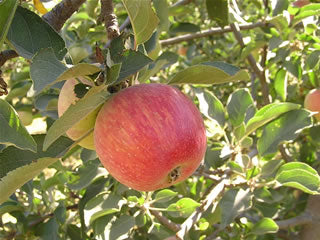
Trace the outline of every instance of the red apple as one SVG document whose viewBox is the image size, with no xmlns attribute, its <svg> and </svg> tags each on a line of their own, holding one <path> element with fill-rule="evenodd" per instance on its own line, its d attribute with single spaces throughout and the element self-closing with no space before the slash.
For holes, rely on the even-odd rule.
<svg viewBox="0 0 320 240">
<path fill-rule="evenodd" d="M 301 8 L 306 5 L 311 3 L 310 2 L 309 0 L 298 0 L 294 2 L 291 4 L 295 7 L 297 7 Z"/>
<path fill-rule="evenodd" d="M 313 89 L 306 95 L 304 103 L 304 107 L 309 110 L 311 111 L 318 112 L 316 115 L 314 115 L 317 120 L 320 121 L 320 89 Z"/>
<path fill-rule="evenodd" d="M 97 117 L 94 132 L 95 147 L 100 160 L 111 175 L 124 185 L 140 191 L 151 191 L 169 186 L 182 181 L 189 177 L 198 167 L 204 156 L 206 149 L 206 135 L 202 117 L 193 102 L 175 88 L 164 84 L 141 84 L 124 89 L 112 96 L 102 107 Z"/>
<path fill-rule="evenodd" d="M 58 114 L 60 118 L 65 111 L 69 108 L 71 104 L 74 104 L 80 99 L 76 97 L 74 90 L 75 86 L 80 82 L 75 79 L 70 79 L 65 82 L 62 88 L 59 95 L 58 104 Z M 79 139 L 87 133 L 91 129 L 94 127 L 96 118 L 98 113 L 99 109 L 97 109 L 89 114 L 75 125 L 69 129 L 66 133 L 68 137 L 75 141 Z M 94 144 L 93 136 L 93 132 L 79 142 L 79 145 L 85 148 L 93 150 L 95 149 Z M 93 86 L 93 83 L 83 78 L 77 78 L 83 83 L 89 85 Z"/>
</svg>

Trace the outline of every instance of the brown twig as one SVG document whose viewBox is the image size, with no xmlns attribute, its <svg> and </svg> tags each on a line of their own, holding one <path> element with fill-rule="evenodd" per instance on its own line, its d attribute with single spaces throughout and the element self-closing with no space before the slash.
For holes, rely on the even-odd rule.
<svg viewBox="0 0 320 240">
<path fill-rule="evenodd" d="M 268 84 L 267 84 L 265 71 L 264 70 L 261 66 L 261 65 L 257 63 L 251 53 L 247 57 L 247 59 L 251 67 L 256 74 L 260 81 L 264 103 L 265 105 L 270 103 L 269 94 Z M 230 23 L 230 28 L 231 28 L 241 48 L 244 48 L 245 46 L 242 35 L 240 31 L 241 30 L 240 26 L 236 23 L 232 23 L 231 25 Z"/>
<path fill-rule="evenodd" d="M 0 53 L 0 67 L 4 65 L 6 61 L 19 56 L 17 52 L 13 50 L 5 50 L 1 52 Z"/>
<path fill-rule="evenodd" d="M 167 227 L 169 229 L 175 232 L 179 231 L 181 227 L 180 226 L 179 224 L 174 223 L 167 218 L 165 217 L 159 212 L 155 210 L 149 210 L 152 215 L 163 225 Z"/>
<path fill-rule="evenodd" d="M 279 227 L 279 229 L 286 229 L 300 225 L 304 225 L 312 223 L 314 220 L 311 214 L 307 212 L 305 212 L 295 217 L 283 220 L 276 221 L 276 222 Z"/>
<path fill-rule="evenodd" d="M 0 96 L 5 95 L 9 94 L 8 93 L 7 86 L 7 84 L 2 77 L 2 72 L 0 69 Z"/>
<path fill-rule="evenodd" d="M 78 10 L 81 5 L 86 1 L 84 0 L 63 0 L 52 9 L 52 10 L 45 14 L 42 18 L 50 24 L 56 31 L 60 31 L 62 28 L 65 22 L 70 18 L 72 14 Z"/>
<path fill-rule="evenodd" d="M 191 34 L 187 34 L 168 39 L 162 40 L 160 42 L 162 46 L 166 46 L 176 44 L 181 42 L 210 36 L 219 35 L 230 32 L 232 32 L 231 26 L 227 26 L 223 29 L 219 27 L 217 28 L 213 28 L 206 30 Z M 260 27 L 265 27 L 269 25 L 268 23 L 264 22 L 256 22 L 258 23 L 250 24 L 243 24 L 239 25 L 240 30 L 248 30 Z"/>
<path fill-rule="evenodd" d="M 118 27 L 118 22 L 116 14 L 114 14 L 114 10 L 112 0 L 101 0 L 101 13 L 99 17 L 98 22 L 100 22 L 104 21 L 107 33 L 108 39 L 111 40 L 119 36 L 120 34 L 119 25 Z"/>
<path fill-rule="evenodd" d="M 181 229 L 176 233 L 176 237 L 179 239 L 184 239 L 184 237 L 195 223 L 200 219 L 202 215 L 211 205 L 218 198 L 225 188 L 226 180 L 223 180 L 213 188 L 206 197 L 205 199 L 199 207 L 185 220 L 183 224 L 180 225 Z M 214 207 L 215 208 L 217 204 L 215 204 Z"/>
</svg>

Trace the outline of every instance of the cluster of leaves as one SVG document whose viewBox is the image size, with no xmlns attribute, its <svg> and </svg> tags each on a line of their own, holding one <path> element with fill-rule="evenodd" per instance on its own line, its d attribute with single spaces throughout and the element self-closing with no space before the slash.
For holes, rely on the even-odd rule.
<svg viewBox="0 0 320 240">
<path fill-rule="evenodd" d="M 121 23 L 129 16 L 131 24 L 121 36 L 110 43 L 106 38 L 105 27 L 96 24 L 100 6 L 97 0 L 89 0 L 67 21 L 59 34 L 39 16 L 30 4 L 6 0 L 0 3 L 0 47 L 13 48 L 22 58 L 9 61 L 3 70 L 9 86 L 9 94 L 0 100 L 0 217 L 0 238 L 9 239 L 124 239 L 163 239 L 177 234 L 178 238 L 195 239 L 213 239 L 218 236 L 222 239 L 276 239 L 280 227 L 286 229 L 282 220 L 303 214 L 309 194 L 319 194 L 320 180 L 317 170 L 319 160 L 320 126 L 312 120 L 312 113 L 302 107 L 303 98 L 309 90 L 319 86 L 319 63 L 320 49 L 317 24 L 320 4 L 310 4 L 300 8 L 293 7 L 290 1 L 274 1 L 273 6 L 264 7 L 262 1 L 243 1 L 237 5 L 223 1 L 196 1 L 185 5 L 165 0 L 132 0 L 114 1 L 115 12 Z M 106 101 L 111 94 L 110 88 L 125 82 L 159 82 L 177 85 L 194 100 L 203 115 L 207 130 L 208 146 L 204 164 L 187 180 L 170 188 L 148 193 L 134 191 L 114 180 L 101 165 L 94 151 L 83 149 L 64 136 L 66 131 Z M 96 82 L 103 75 L 103 84 L 93 87 L 59 119 L 57 115 L 57 100 L 63 81 L 80 76 Z M 187 33 L 191 35 L 211 27 L 223 31 L 231 22 L 252 23 L 264 18 L 263 25 L 243 33 L 245 48 L 240 47 L 231 29 L 220 35 L 214 35 L 171 45 L 164 45 L 165 40 Z M 263 104 L 262 84 L 257 75 L 245 61 L 250 56 L 259 63 L 268 77 L 269 98 L 271 103 Z M 96 41 L 102 50 L 103 63 L 96 64 Z M 43 129 L 31 130 L 41 122 L 46 124 Z M 162 44 L 161 54 L 150 55 Z M 26 121 L 24 113 L 32 120 Z M 295 234 L 298 228 L 291 228 Z"/>
</svg>

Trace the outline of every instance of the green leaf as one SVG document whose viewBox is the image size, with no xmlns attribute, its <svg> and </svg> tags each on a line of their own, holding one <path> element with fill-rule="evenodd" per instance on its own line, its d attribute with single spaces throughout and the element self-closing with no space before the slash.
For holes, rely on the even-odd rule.
<svg viewBox="0 0 320 240">
<path fill-rule="evenodd" d="M 0 205 L 0 216 L 1 216 L 6 213 L 9 213 L 15 211 L 23 211 L 24 209 L 24 207 L 17 202 L 12 200 L 9 200 L 5 202 Z"/>
<path fill-rule="evenodd" d="M 135 37 L 136 44 L 138 45 L 145 42 L 149 39 L 156 28 L 158 26 L 159 20 L 157 16 L 154 12 L 151 6 L 151 1 L 149 0 L 122 0 L 123 3 L 127 11 L 130 18 L 134 33 Z"/>
<path fill-rule="evenodd" d="M 0 127 L 1 125 L 0 132 L 0 143 L 10 146 L 12 145 L 18 148 L 26 150 L 30 150 L 35 152 L 37 148 L 36 143 L 32 137 L 29 134 L 26 128 L 22 124 L 14 108 L 8 103 L 4 100 L 0 98 Z"/>
<path fill-rule="evenodd" d="M 58 234 L 59 232 L 59 225 L 56 220 L 55 218 L 51 218 L 50 220 L 40 226 L 42 227 L 41 230 L 40 239 L 47 240 L 60 240 L 60 238 Z"/>
<path fill-rule="evenodd" d="M 285 69 L 280 69 L 276 74 L 275 79 L 274 86 L 278 96 L 280 97 L 281 101 L 285 101 L 287 96 L 287 84 L 288 76 L 287 71 L 283 70 Z"/>
<path fill-rule="evenodd" d="M 108 91 L 106 89 L 103 85 L 100 87 L 94 87 L 89 90 L 87 94 L 73 105 L 70 106 L 66 111 L 59 119 L 55 121 L 48 131 L 45 139 L 43 147 L 45 151 L 52 143 L 66 132 L 70 128 L 96 109 L 105 102 L 109 95 Z"/>
<path fill-rule="evenodd" d="M 166 31 L 168 30 L 170 25 L 169 16 L 169 10 L 167 0 L 153 0 L 153 4 L 155 8 L 156 13 L 159 19 L 159 24 L 158 29 L 161 31 Z"/>
<path fill-rule="evenodd" d="M 301 106 L 297 104 L 289 103 L 273 103 L 265 106 L 259 110 L 255 113 L 254 117 L 249 120 L 246 127 L 246 132 L 245 136 L 247 136 L 253 132 L 257 129 L 271 121 L 280 116 L 280 115 L 292 110 L 299 109 Z"/>
<path fill-rule="evenodd" d="M 131 229 L 135 226 L 135 218 L 131 216 L 126 215 L 122 215 L 114 221 L 111 221 L 106 227 L 105 235 L 105 239 L 113 239 L 115 240 L 126 239 L 129 237 L 129 233 Z"/>
<path fill-rule="evenodd" d="M 170 33 L 175 34 L 179 34 L 192 33 L 199 32 L 201 30 L 200 27 L 194 24 L 186 22 L 177 22 L 173 24 L 172 24 L 169 29 Z"/>
<path fill-rule="evenodd" d="M 246 81 L 250 79 L 248 72 L 226 63 L 222 62 L 210 62 L 192 66 L 185 69 L 176 74 L 169 82 L 169 84 L 218 84 L 236 81 Z"/>
<path fill-rule="evenodd" d="M 278 16 L 273 17 L 269 20 L 267 21 L 270 23 L 274 25 L 279 32 L 282 32 L 288 29 L 288 25 L 289 25 L 288 21 L 286 17 L 282 15 L 278 15 Z"/>
<path fill-rule="evenodd" d="M 318 63 L 320 59 L 320 50 L 318 50 L 311 52 L 307 57 L 306 62 L 309 68 L 310 69 L 314 69 Z"/>
<path fill-rule="evenodd" d="M 124 52 L 122 63 L 118 79 L 117 79 L 116 83 L 119 82 L 124 79 L 137 72 L 150 63 L 154 61 L 143 54 L 143 53 L 131 50 L 128 51 Z"/>
<path fill-rule="evenodd" d="M 320 178 L 316 170 L 304 163 L 300 162 L 291 162 L 293 163 L 288 163 L 281 166 L 277 173 L 276 178 L 277 182 L 281 184 L 282 186 L 286 186 L 296 188 L 310 194 L 319 194 L 320 192 L 319 190 L 320 186 Z"/>
<path fill-rule="evenodd" d="M 82 165 L 79 169 L 77 173 L 77 179 L 71 183 L 68 184 L 68 188 L 72 190 L 79 190 L 84 188 L 88 186 L 93 180 L 98 178 L 102 176 L 106 176 L 109 174 L 108 173 L 105 168 L 101 167 L 98 167 L 97 164 L 96 164 L 91 161 L 90 161 L 86 164 Z"/>
<path fill-rule="evenodd" d="M 225 228 L 228 225 L 238 216 L 243 212 L 251 207 L 252 203 L 251 201 L 252 197 L 252 192 L 251 194 L 250 189 L 245 190 L 241 189 L 229 189 L 223 196 L 219 203 L 219 204 L 221 208 L 221 229 Z"/>
<path fill-rule="evenodd" d="M 102 70 L 101 68 L 93 64 L 83 63 L 79 63 L 65 70 L 53 83 L 56 82 L 66 80 L 73 78 L 84 76 L 88 76 L 96 73 Z"/>
<path fill-rule="evenodd" d="M 64 73 L 67 69 L 67 67 L 59 61 L 51 48 L 47 48 L 49 49 L 42 49 L 33 57 L 31 66 L 30 67 L 30 76 L 34 83 L 34 89 L 36 94 L 38 94 L 45 88 L 53 84 L 60 75 Z"/>
<path fill-rule="evenodd" d="M 67 232 L 68 236 L 72 239 L 70 240 L 78 240 L 82 238 L 81 235 L 81 229 L 75 225 L 71 224 L 68 224 L 67 227 Z"/>
<path fill-rule="evenodd" d="M 14 46 L 19 55 L 25 58 L 30 59 L 41 49 L 46 48 L 52 48 L 55 55 L 60 61 L 65 55 L 67 51 L 65 47 L 65 43 L 58 33 L 45 21 L 39 16 L 33 12 L 27 9 L 22 7 L 18 7 L 17 9 L 9 30 L 7 36 L 8 41 Z"/>
<path fill-rule="evenodd" d="M 8 199 L 11 194 L 17 189 L 31 179 L 39 174 L 42 170 L 58 160 L 57 156 L 71 146 L 72 141 L 64 137 L 61 138 L 52 145 L 47 151 L 43 152 L 42 149 L 42 144 L 44 139 L 44 135 L 35 135 L 34 138 L 37 145 L 37 153 L 26 150 L 21 150 L 11 146 L 3 150 L 0 154 L 0 204 Z"/>
<path fill-rule="evenodd" d="M 262 235 L 270 233 L 276 233 L 279 229 L 278 225 L 270 218 L 263 218 L 255 224 L 250 232 L 250 234 L 258 235 Z"/>
<path fill-rule="evenodd" d="M 88 201 L 86 205 L 85 204 L 84 212 L 85 222 L 87 226 L 91 225 L 93 221 L 94 221 L 100 217 L 120 211 L 121 206 L 122 202 L 120 200 L 122 199 L 118 196 L 110 193 L 106 193 L 104 192 L 95 197 Z"/>
<path fill-rule="evenodd" d="M 277 152 L 278 145 L 284 141 L 289 141 L 294 140 L 303 129 L 312 126 L 312 117 L 310 116 L 310 112 L 303 109 L 299 109 L 297 110 L 293 110 L 283 114 L 278 118 L 269 123 L 264 127 L 262 135 L 258 140 L 257 144 L 257 148 L 260 155 L 263 156 Z"/>
<path fill-rule="evenodd" d="M 195 209 L 201 205 L 201 204 L 197 202 L 190 198 L 183 198 L 174 203 L 169 205 L 169 208 L 168 206 L 167 211 L 179 212 L 179 215 L 183 217 L 187 217 L 192 214 Z"/>
<path fill-rule="evenodd" d="M 264 164 L 261 169 L 261 177 L 263 178 L 267 178 L 272 177 L 276 173 L 280 166 L 284 164 L 284 160 L 280 159 L 274 159 L 276 160 L 271 160 Z"/>
<path fill-rule="evenodd" d="M 225 26 L 229 24 L 229 20 L 228 17 L 229 15 L 228 0 L 206 0 L 206 6 L 209 17 L 211 19 L 217 22 L 218 25 L 223 28 Z"/>
<path fill-rule="evenodd" d="M 116 64 L 114 64 L 114 65 L 107 69 L 107 79 L 106 84 L 110 84 L 110 85 L 115 83 L 119 76 L 122 64 L 120 63 Z"/>
<path fill-rule="evenodd" d="M 284 10 L 287 10 L 289 5 L 288 0 L 280 0 L 282 1 L 277 1 L 277 2 L 274 6 L 272 13 L 273 17 L 274 16 L 281 14 Z"/>
<path fill-rule="evenodd" d="M 293 26 L 300 22 L 303 19 L 311 16 L 315 16 L 320 15 L 320 3 L 314 3 L 306 5 L 301 8 L 300 9 L 297 15 L 295 15 L 293 20 L 292 23 Z"/>
<path fill-rule="evenodd" d="M 26 95 L 28 91 L 31 87 L 32 85 L 32 81 L 30 80 L 26 80 L 19 82 L 13 85 L 10 90 L 8 94 L 5 99 L 8 101 L 10 101 L 14 98 L 18 97 L 22 97 L 26 96 Z"/>
<path fill-rule="evenodd" d="M 225 117 L 225 110 L 223 105 L 217 97 L 212 93 L 208 91 L 201 91 L 197 89 L 196 90 L 196 95 L 199 101 L 199 106 L 200 112 L 206 116 L 207 118 L 216 120 L 222 128 L 224 125 L 226 120 Z"/>
<path fill-rule="evenodd" d="M 18 0 L 5 0 L 1 2 L 0 3 L 0 51 L 3 43 L 5 39 L 15 13 L 17 7 L 19 2 Z"/>
<path fill-rule="evenodd" d="M 81 240 L 86 234 L 86 227 L 84 213 L 84 209 L 85 207 L 87 202 L 91 199 L 97 196 L 98 192 L 99 193 L 103 190 L 104 186 L 107 181 L 107 178 L 99 178 L 91 184 L 90 184 L 82 198 L 80 199 L 79 206 L 79 211 L 81 227 L 81 233 L 82 237 Z"/>
<path fill-rule="evenodd" d="M 161 202 L 161 203 L 166 202 L 170 200 L 176 196 L 178 195 L 178 193 L 173 191 L 169 189 L 163 189 L 165 190 L 160 190 L 156 195 L 154 201 Z"/>
<path fill-rule="evenodd" d="M 254 105 L 253 100 L 251 95 L 248 89 L 239 89 L 232 93 L 228 100 L 227 107 L 229 118 L 233 126 L 236 127 L 243 123 L 245 120 L 247 111 L 251 105 L 252 106 Z"/>
</svg>

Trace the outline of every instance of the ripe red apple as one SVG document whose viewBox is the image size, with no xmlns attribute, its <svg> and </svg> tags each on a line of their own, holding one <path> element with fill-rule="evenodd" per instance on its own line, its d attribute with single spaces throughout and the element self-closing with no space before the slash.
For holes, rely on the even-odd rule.
<svg viewBox="0 0 320 240">
<path fill-rule="evenodd" d="M 193 102 L 189 99 L 176 88 L 162 84 L 140 84 L 122 90 L 110 98 L 102 107 L 97 117 L 94 132 L 95 147 L 100 160 L 109 173 L 121 183 L 139 191 L 151 191 L 169 186 L 184 180 L 196 170 L 203 158 L 206 150 L 206 135 L 202 117 Z"/>
<path fill-rule="evenodd" d="M 58 114 L 60 118 L 65 111 L 69 108 L 71 104 L 74 104 L 80 99 L 76 97 L 74 90 L 75 86 L 80 82 L 75 79 L 70 79 L 65 82 L 62 88 L 59 95 L 58 104 Z M 89 114 L 75 125 L 69 129 L 66 133 L 68 137 L 75 141 L 85 135 L 88 131 L 94 127 L 96 118 L 98 113 L 99 109 L 97 109 Z M 94 144 L 93 136 L 93 132 L 79 142 L 79 145 L 85 148 L 93 150 L 95 149 Z M 83 78 L 77 78 L 83 83 L 89 85 L 93 86 L 93 83 Z"/>
<path fill-rule="evenodd" d="M 304 103 L 304 107 L 310 111 L 319 112 L 318 114 L 314 115 L 317 120 L 320 121 L 320 89 L 313 89 L 306 95 Z"/>
</svg>

